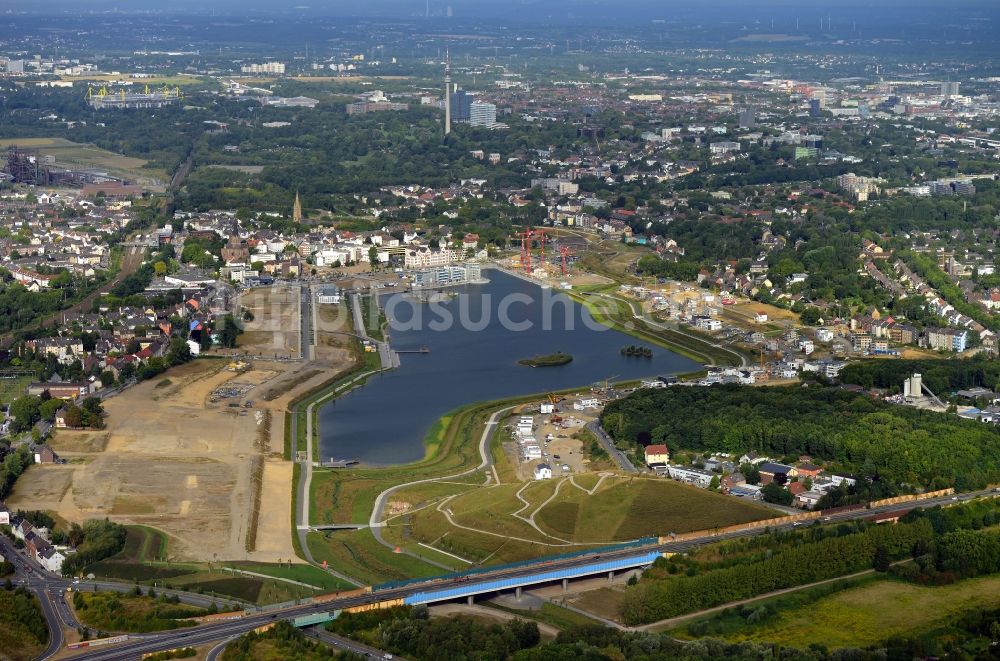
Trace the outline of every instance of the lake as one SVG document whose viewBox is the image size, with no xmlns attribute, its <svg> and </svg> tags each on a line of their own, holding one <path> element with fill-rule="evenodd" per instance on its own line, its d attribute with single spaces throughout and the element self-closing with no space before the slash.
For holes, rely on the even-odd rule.
<svg viewBox="0 0 1000 661">
<path fill-rule="evenodd" d="M 588 386 L 604 379 L 625 380 L 699 370 L 703 365 L 655 346 L 652 359 L 621 356 L 622 346 L 641 343 L 635 338 L 597 323 L 583 306 L 560 294 L 494 269 L 485 272 L 490 283 L 446 288 L 441 301 L 419 302 L 408 294 L 390 294 L 381 299 L 390 323 L 391 345 L 397 350 L 429 349 L 429 353 L 401 354 L 400 368 L 371 377 L 367 384 L 321 407 L 319 414 L 320 450 L 322 459 L 359 459 L 367 465 L 388 465 L 415 462 L 424 457 L 423 438 L 436 421 L 448 411 L 476 402 Z M 571 354 L 574 360 L 565 366 L 532 368 L 516 364 L 519 359 L 558 352 Z"/>
</svg>

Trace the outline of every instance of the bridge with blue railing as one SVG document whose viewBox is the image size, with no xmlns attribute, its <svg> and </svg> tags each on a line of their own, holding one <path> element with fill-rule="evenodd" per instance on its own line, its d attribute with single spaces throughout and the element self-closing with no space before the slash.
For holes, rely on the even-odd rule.
<svg viewBox="0 0 1000 661">
<path fill-rule="evenodd" d="M 449 574 L 443 574 L 439 578 L 444 581 L 465 578 L 475 579 L 477 575 L 485 573 L 492 573 L 532 566 L 580 557 L 597 555 L 632 548 L 639 548 L 653 546 L 659 542 L 657 537 L 644 537 L 633 541 L 600 547 L 595 547 L 563 554 L 545 556 L 542 560 L 538 558 L 498 565 L 493 565 L 467 569 Z M 380 591 L 400 588 L 419 583 L 426 583 L 426 577 L 386 582 L 373 586 L 373 591 Z"/>
<path fill-rule="evenodd" d="M 475 595 L 489 593 L 514 590 L 520 595 L 521 588 L 562 580 L 565 587 L 567 580 L 607 573 L 611 578 L 614 572 L 648 566 L 663 554 L 657 551 L 650 551 L 632 556 L 601 560 L 595 557 L 594 561 L 574 566 L 509 577 L 478 581 L 466 575 L 456 579 L 449 585 L 417 592 L 403 598 L 403 603 L 407 605 L 426 604 L 463 598 L 467 598 L 471 601 Z"/>
</svg>

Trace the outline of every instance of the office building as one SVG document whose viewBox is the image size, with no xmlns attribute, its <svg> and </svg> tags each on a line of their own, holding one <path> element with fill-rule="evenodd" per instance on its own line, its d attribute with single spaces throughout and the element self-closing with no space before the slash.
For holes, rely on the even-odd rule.
<svg viewBox="0 0 1000 661">
<path fill-rule="evenodd" d="M 756 121 L 753 109 L 747 108 L 740 111 L 739 116 L 739 127 L 742 128 L 751 129 L 756 127 Z"/>
<path fill-rule="evenodd" d="M 459 89 L 450 94 L 450 111 L 452 121 L 461 122 L 468 122 L 471 118 L 471 106 L 473 102 L 473 97 L 464 90 Z"/>
<path fill-rule="evenodd" d="M 479 126 L 492 127 L 497 123 L 496 116 L 496 105 L 489 103 L 476 101 L 470 104 L 470 124 L 474 126 Z"/>
<path fill-rule="evenodd" d="M 809 102 L 809 112 L 810 116 L 815 117 L 819 117 L 822 112 L 822 107 L 820 101 L 817 99 L 811 99 Z"/>
<path fill-rule="evenodd" d="M 959 96 L 959 91 L 960 83 L 956 82 L 943 82 L 941 85 L 941 95 L 945 97 L 954 97 Z"/>
</svg>

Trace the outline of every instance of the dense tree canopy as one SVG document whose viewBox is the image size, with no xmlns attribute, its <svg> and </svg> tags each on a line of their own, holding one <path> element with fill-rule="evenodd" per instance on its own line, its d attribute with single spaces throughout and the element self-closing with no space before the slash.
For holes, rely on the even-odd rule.
<svg viewBox="0 0 1000 661">
<path fill-rule="evenodd" d="M 803 453 L 860 477 L 859 486 L 874 496 L 912 489 L 944 487 L 975 488 L 1000 479 L 1000 432 L 997 428 L 943 414 L 875 401 L 868 397 L 835 387 L 773 387 L 763 388 L 720 385 L 709 387 L 679 387 L 664 389 L 643 389 L 607 405 L 601 417 L 602 425 L 616 440 L 628 443 L 666 443 L 672 450 L 721 451 L 738 454 L 749 450 L 793 460 Z"/>
</svg>

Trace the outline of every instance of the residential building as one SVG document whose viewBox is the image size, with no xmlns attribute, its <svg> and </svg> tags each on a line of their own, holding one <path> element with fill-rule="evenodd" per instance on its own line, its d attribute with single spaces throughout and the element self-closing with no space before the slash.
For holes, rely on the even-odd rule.
<svg viewBox="0 0 1000 661">
<path fill-rule="evenodd" d="M 274 74 L 281 75 L 285 73 L 285 64 L 278 62 L 266 62 L 260 64 L 252 63 L 241 66 L 241 72 L 258 75 L 267 74 Z"/>
<path fill-rule="evenodd" d="M 780 482 L 789 478 L 797 477 L 799 474 L 798 470 L 794 467 L 774 462 L 763 462 L 757 467 L 762 477 L 770 477 Z"/>
<path fill-rule="evenodd" d="M 965 351 L 968 339 L 968 331 L 949 328 L 928 328 L 926 331 L 926 341 L 929 348 L 940 350 L 959 352 Z"/>
<path fill-rule="evenodd" d="M 669 461 L 669 452 L 667 446 L 664 444 L 651 444 L 645 448 L 645 461 L 646 465 L 652 467 L 653 464 L 667 464 Z"/>
<path fill-rule="evenodd" d="M 35 446 L 33 453 L 34 463 L 38 464 L 49 463 L 55 463 L 58 459 L 58 457 L 51 448 L 45 445 Z"/>
<path fill-rule="evenodd" d="M 548 464 L 544 463 L 539 463 L 534 470 L 534 479 L 537 480 L 549 479 L 552 478 L 552 469 Z"/>
<path fill-rule="evenodd" d="M 433 250 L 428 247 L 421 246 L 421 247 L 406 251 L 404 259 L 404 267 L 408 269 L 423 269 L 448 265 L 457 260 L 455 251 L 450 248 L 442 248 L 438 250 Z"/>
<path fill-rule="evenodd" d="M 853 173 L 848 173 L 837 177 L 837 182 L 838 186 L 846 191 L 859 201 L 864 201 L 868 200 L 870 195 L 879 193 L 880 189 L 879 185 L 882 180 L 877 178 L 859 176 Z"/>
<path fill-rule="evenodd" d="M 474 126 L 492 127 L 497 124 L 496 115 L 496 105 L 485 102 L 475 101 L 470 104 L 470 114 L 469 123 Z"/>
</svg>

